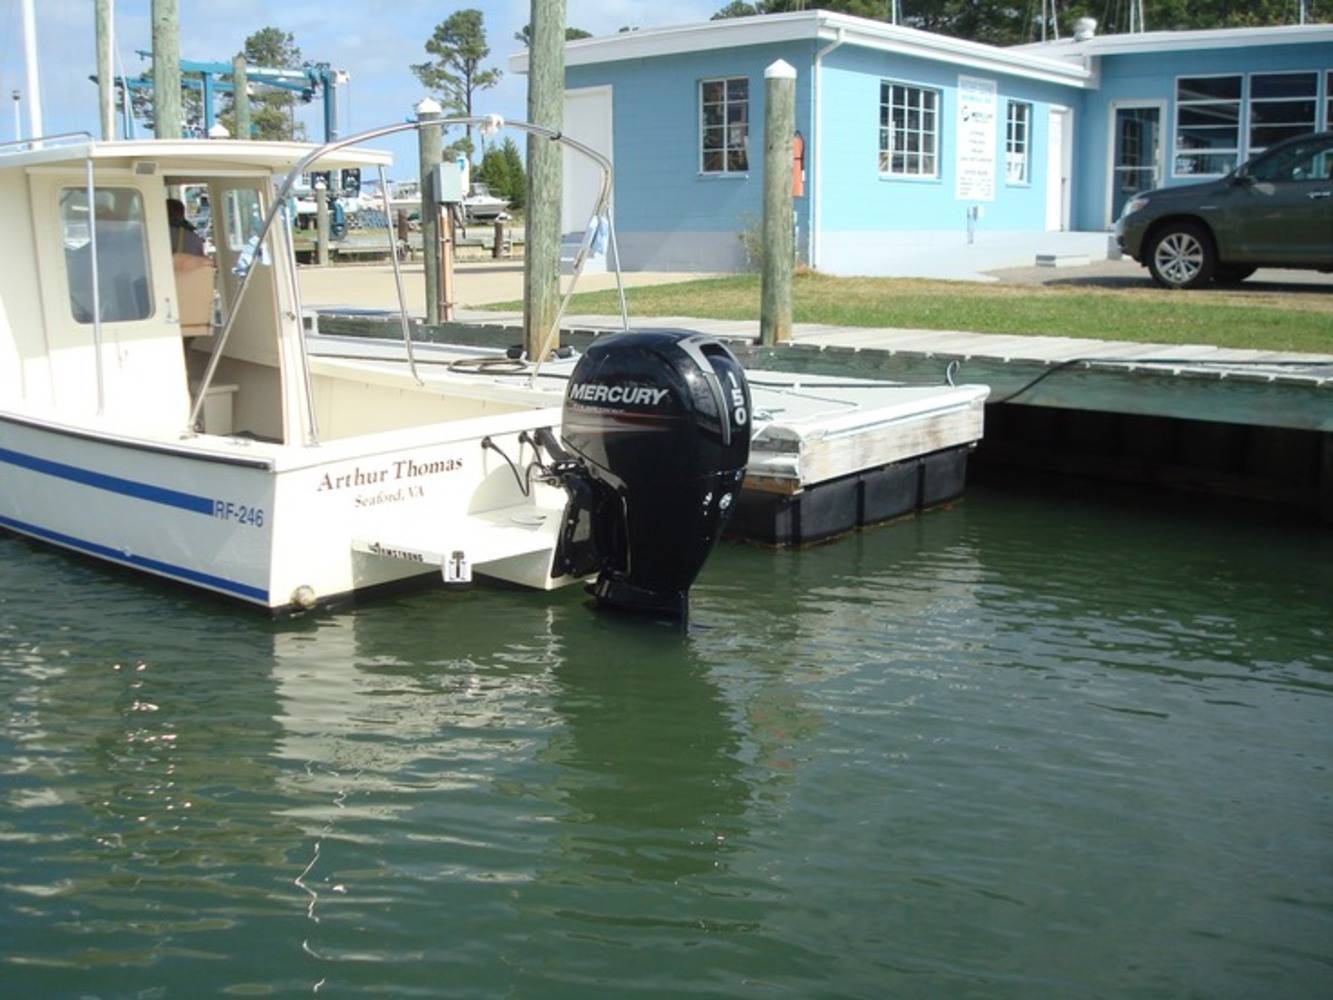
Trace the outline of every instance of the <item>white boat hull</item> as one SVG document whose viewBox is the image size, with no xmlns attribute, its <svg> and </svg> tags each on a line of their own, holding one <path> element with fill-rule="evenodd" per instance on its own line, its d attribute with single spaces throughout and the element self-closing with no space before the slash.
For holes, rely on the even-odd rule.
<svg viewBox="0 0 1333 1000">
<path fill-rule="evenodd" d="M 443 563 L 460 554 L 470 571 L 545 590 L 572 581 L 550 576 L 562 507 L 563 492 L 537 484 L 531 498 L 522 497 L 510 468 L 474 436 L 380 450 L 373 435 L 360 450 L 343 441 L 321 449 L 254 446 L 255 456 L 244 455 L 245 443 L 231 440 L 211 449 L 123 438 L 0 413 L 0 527 L 84 554 L 274 610 L 320 602 L 356 591 L 419 576 L 441 579 Z M 489 435 L 516 457 L 521 449 L 516 430 Z"/>
</svg>

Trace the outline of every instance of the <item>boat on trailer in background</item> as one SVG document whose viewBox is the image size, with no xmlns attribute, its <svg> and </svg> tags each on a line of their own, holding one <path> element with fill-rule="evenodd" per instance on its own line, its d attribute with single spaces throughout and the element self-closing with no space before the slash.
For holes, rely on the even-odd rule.
<svg viewBox="0 0 1333 1000">
<path fill-rule="evenodd" d="M 529 378 L 478 379 L 465 364 L 419 372 L 403 310 L 404 362 L 391 371 L 342 359 L 310 356 L 290 232 L 281 210 L 299 176 L 313 168 L 378 167 L 385 199 L 387 155 L 352 147 L 416 125 L 407 122 L 318 147 L 304 144 L 208 140 L 96 142 L 81 134 L 0 146 L 0 212 L 10 221 L 8 266 L 0 272 L 0 528 L 275 611 L 308 607 L 362 590 L 428 574 L 460 585 L 479 575 L 544 590 L 591 578 L 599 602 L 668 615 L 684 615 L 690 586 L 734 506 L 748 455 L 750 399 L 744 373 L 727 348 L 712 338 L 684 333 L 611 337 L 582 356 L 562 398 L 536 386 L 541 357 L 513 365 Z M 215 259 L 173 253 L 166 203 L 170 191 L 186 184 L 208 189 Z M 604 173 L 596 213 L 605 213 L 610 196 L 610 163 L 577 142 L 535 125 L 510 124 L 594 157 Z M 496 124 L 494 119 L 447 119 L 442 124 Z"/>
</svg>

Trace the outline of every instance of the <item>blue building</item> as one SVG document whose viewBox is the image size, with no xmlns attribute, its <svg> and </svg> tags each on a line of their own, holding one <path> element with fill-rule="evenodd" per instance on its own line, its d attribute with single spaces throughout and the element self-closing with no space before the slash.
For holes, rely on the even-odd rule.
<svg viewBox="0 0 1333 1000">
<path fill-rule="evenodd" d="M 804 142 L 804 193 L 793 200 L 799 252 L 809 265 L 836 275 L 927 273 L 930 261 L 969 258 L 977 269 L 1027 262 L 1049 233 L 1081 231 L 1099 248 L 1122 205 L 1134 191 L 1217 176 L 1287 135 L 1333 127 L 1333 25 L 1096 36 L 1085 23 L 1077 38 L 1004 49 L 821 10 L 709 22 L 571 42 L 566 45 L 566 131 L 608 152 L 615 165 L 615 218 L 623 261 L 628 269 L 727 270 L 743 266 L 747 233 L 756 231 L 761 209 L 764 69 L 780 58 L 797 69 L 797 129 Z M 593 187 L 585 167 L 567 159 L 566 229 L 577 229 Z M 526 52 L 510 60 L 514 70 L 526 70 Z"/>
</svg>

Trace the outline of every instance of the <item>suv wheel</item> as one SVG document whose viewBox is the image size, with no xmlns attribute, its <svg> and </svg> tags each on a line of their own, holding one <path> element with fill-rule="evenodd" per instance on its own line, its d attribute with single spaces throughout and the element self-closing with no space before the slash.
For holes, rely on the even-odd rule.
<svg viewBox="0 0 1333 1000">
<path fill-rule="evenodd" d="M 1210 234 L 1201 226 L 1190 221 L 1166 224 L 1153 236 L 1148 255 L 1148 266 L 1153 279 L 1161 286 L 1169 288 L 1197 288 L 1205 285 L 1212 279 L 1216 266 L 1216 256 Z"/>
</svg>

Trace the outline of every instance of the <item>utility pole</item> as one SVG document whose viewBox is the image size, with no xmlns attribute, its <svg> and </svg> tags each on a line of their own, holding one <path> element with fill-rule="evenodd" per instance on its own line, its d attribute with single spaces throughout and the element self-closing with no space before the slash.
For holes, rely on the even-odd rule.
<svg viewBox="0 0 1333 1000">
<path fill-rule="evenodd" d="M 26 74 L 26 95 L 28 107 L 28 124 L 29 138 L 34 139 L 40 136 L 43 131 L 39 78 L 38 74 L 35 20 L 33 8 L 33 0 L 22 0 L 22 27 L 24 43 Z"/>
<path fill-rule="evenodd" d="M 439 193 L 435 188 L 435 169 L 442 161 L 443 128 L 435 124 L 422 124 L 418 130 L 421 210 L 420 214 L 426 298 L 427 325 L 440 324 L 442 295 L 441 280 L 440 225 L 440 208 Z M 415 109 L 419 122 L 426 123 L 442 117 L 440 104 L 427 97 L 417 104 Z"/>
<path fill-rule="evenodd" d="M 248 141 L 251 137 L 251 120 L 248 87 L 248 66 L 244 53 L 235 56 L 233 60 L 233 92 L 235 119 L 235 138 Z"/>
<path fill-rule="evenodd" d="M 152 0 L 153 96 L 154 101 L 153 110 L 156 139 L 179 139 L 182 134 L 182 116 L 178 0 Z"/>
<path fill-rule="evenodd" d="M 102 141 L 110 141 L 115 139 L 114 92 L 114 74 L 112 58 L 114 47 L 114 17 L 112 0 L 95 0 L 96 59 L 98 84 L 99 116 Z"/>
<path fill-rule="evenodd" d="M 763 237 L 763 265 L 761 287 L 760 341 L 767 346 L 791 340 L 794 243 L 792 211 L 793 138 L 795 131 L 795 103 L 796 69 L 780 58 L 765 69 L 765 108 L 762 229 Z"/>
<path fill-rule="evenodd" d="M 562 148 L 548 139 L 530 134 L 527 138 L 528 187 L 524 269 L 525 349 L 529 362 L 539 362 L 542 343 L 555 325 L 559 306 L 559 267 L 561 234 Z M 563 125 L 565 0 L 530 0 L 531 40 L 529 58 L 527 113 L 529 122 L 559 131 Z"/>
</svg>

